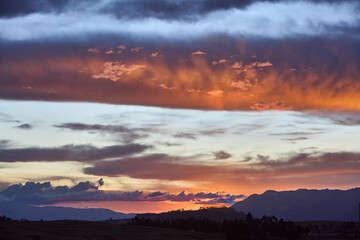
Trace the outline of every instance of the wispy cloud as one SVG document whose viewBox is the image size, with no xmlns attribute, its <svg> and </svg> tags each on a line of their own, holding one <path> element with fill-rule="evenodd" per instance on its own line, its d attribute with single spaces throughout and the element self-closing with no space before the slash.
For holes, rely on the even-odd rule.
<svg viewBox="0 0 360 240">
<path fill-rule="evenodd" d="M 140 153 L 141 153 L 151 146 L 147 146 L 138 144 L 121 145 L 117 145 L 100 148 L 90 145 L 66 145 L 58 147 L 48 148 L 33 147 L 29 148 L 7 148 L 6 141 L 0 149 L 0 162 L 44 162 L 67 161 L 89 162 L 102 159 L 113 158 Z"/>
</svg>

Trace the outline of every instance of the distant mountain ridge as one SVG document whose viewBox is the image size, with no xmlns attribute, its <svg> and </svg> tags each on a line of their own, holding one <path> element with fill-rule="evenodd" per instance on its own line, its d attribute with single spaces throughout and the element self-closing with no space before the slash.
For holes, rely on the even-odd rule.
<svg viewBox="0 0 360 240">
<path fill-rule="evenodd" d="M 315 221 L 319 220 L 326 221 L 358 221 L 359 217 L 360 188 L 353 188 L 355 189 L 343 190 L 331 190 L 327 189 L 321 190 L 316 190 L 300 189 L 293 191 L 283 191 L 279 192 L 271 190 L 267 191 L 262 194 L 253 194 L 244 200 L 234 204 L 231 208 L 246 213 L 250 212 L 255 217 L 260 218 L 265 215 L 268 216 L 275 216 L 280 219 L 296 221 Z"/>
<path fill-rule="evenodd" d="M 228 208 L 205 208 L 207 209 L 193 210 L 177 211 L 173 211 L 156 214 L 149 213 L 145 214 L 137 214 L 136 216 L 139 218 L 148 218 L 152 220 L 158 220 L 163 221 L 175 219 L 186 219 L 190 218 L 199 219 L 206 219 L 218 222 L 222 222 L 224 220 L 231 220 L 240 219 L 244 220 L 246 217 L 245 213 L 235 211 L 234 209 Z"/>
<path fill-rule="evenodd" d="M 108 209 L 98 208 L 91 208 L 85 209 L 66 207 L 55 207 L 51 206 L 41 207 L 22 205 L 10 204 L 0 204 L 0 215 L 3 216 L 4 215 L 13 219 L 21 219 L 21 218 L 34 221 L 38 221 L 41 219 L 50 221 L 55 220 L 79 220 L 96 221 L 107 220 L 111 218 L 116 219 L 133 218 L 136 214 L 126 214 L 118 212 L 113 211 Z"/>
</svg>

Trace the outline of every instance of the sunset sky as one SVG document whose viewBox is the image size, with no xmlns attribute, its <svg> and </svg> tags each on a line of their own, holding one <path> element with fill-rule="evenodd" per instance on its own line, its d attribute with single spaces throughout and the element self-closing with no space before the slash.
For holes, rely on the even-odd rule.
<svg viewBox="0 0 360 240">
<path fill-rule="evenodd" d="M 155 212 L 222 204 L 230 205 L 254 193 L 260 194 L 267 190 L 292 190 L 300 188 L 323 189 L 347 189 L 360 186 L 360 2 L 355 0 L 336 1 L 332 0 L 273 0 L 269 1 L 253 0 L 84 0 L 4 0 L 0 5 L 0 203 L 86 207 L 102 207 L 124 212 Z"/>
</svg>

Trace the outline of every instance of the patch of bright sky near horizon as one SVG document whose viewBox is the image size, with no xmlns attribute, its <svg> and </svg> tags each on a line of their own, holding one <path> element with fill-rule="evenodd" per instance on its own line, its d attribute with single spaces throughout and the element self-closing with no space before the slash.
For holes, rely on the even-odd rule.
<svg viewBox="0 0 360 240">
<path fill-rule="evenodd" d="M 283 154 L 305 152 L 309 149 L 319 151 L 357 151 L 359 146 L 357 141 L 360 131 L 359 125 L 336 125 L 327 118 L 310 116 L 305 112 L 277 111 L 206 111 L 179 109 L 88 103 L 79 103 L 16 101 L 1 100 L 0 105 L 0 131 L 2 140 L 10 140 L 10 148 L 27 147 L 54 147 L 69 144 L 91 144 L 98 146 L 123 145 L 116 134 L 106 134 L 83 132 L 57 128 L 53 125 L 72 122 L 88 124 L 118 125 L 130 128 L 151 128 L 146 137 L 136 139 L 135 143 L 145 144 L 155 146 L 142 154 L 161 153 L 176 156 L 196 156 L 197 161 L 215 162 L 213 152 L 224 151 L 232 155 L 229 159 L 220 160 L 229 163 L 244 160 L 246 156 L 255 156 L 259 154 L 277 158 Z M 39 181 L 60 178 L 53 183 L 66 184 L 73 178 L 88 180 L 97 180 L 98 176 L 88 176 L 81 172 L 84 163 L 67 162 L 40 163 L 0 163 L 0 174 L 2 182 L 24 182 L 30 180 Z M 162 181 L 158 180 L 144 180 L 121 177 L 108 180 L 105 189 L 138 190 L 139 183 L 145 189 L 156 189 Z M 192 187 L 192 182 L 174 181 L 168 185 Z M 20 129 L 16 127 L 25 123 L 32 125 L 33 129 Z M 62 176 L 66 180 L 60 181 Z"/>
<path fill-rule="evenodd" d="M 285 1 L 273 3 L 265 2 L 254 3 L 243 9 L 218 10 L 204 15 L 196 15 L 191 21 L 168 19 L 163 19 L 152 17 L 133 19 L 126 19 L 117 18 L 111 14 L 99 11 L 113 1 L 101 1 L 93 6 L 80 4 L 75 8 L 70 8 L 61 13 L 37 13 L 16 17 L 0 19 L 0 39 L 15 41 L 23 41 L 45 39 L 57 39 L 79 37 L 83 39 L 86 35 L 101 34 L 122 34 L 135 37 L 176 39 L 180 40 L 196 38 L 212 35 L 223 34 L 234 36 L 248 36 L 278 38 L 289 37 L 301 35 L 316 36 L 327 34 L 327 36 L 341 33 L 340 29 L 343 27 L 347 28 L 356 27 L 360 18 L 358 13 L 359 3 L 355 1 L 350 2 L 346 1 L 330 4 L 325 2 L 321 3 L 293 1 Z"/>
</svg>

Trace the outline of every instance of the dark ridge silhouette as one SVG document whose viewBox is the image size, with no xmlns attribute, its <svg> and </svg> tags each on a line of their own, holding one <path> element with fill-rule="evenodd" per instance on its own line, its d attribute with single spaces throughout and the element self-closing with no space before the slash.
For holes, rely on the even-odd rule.
<svg viewBox="0 0 360 240">
<path fill-rule="evenodd" d="M 246 214 L 242 213 L 243 212 L 238 212 L 233 209 L 225 207 L 219 207 L 221 208 L 214 207 L 209 208 L 202 208 L 199 210 L 183 210 L 171 211 L 163 213 L 157 214 L 148 213 L 146 214 L 137 214 L 136 216 L 139 218 L 143 218 L 150 219 L 156 221 L 158 220 L 163 221 L 170 221 L 176 219 L 187 219 L 191 218 L 198 219 L 205 219 L 217 222 L 221 222 L 225 220 L 231 220 L 240 219 L 244 220 L 246 218 Z"/>
<path fill-rule="evenodd" d="M 114 219 L 118 219 L 133 218 L 136 214 L 126 214 L 118 212 L 113 211 L 108 209 L 96 208 L 83 209 L 67 207 L 41 207 L 29 206 L 13 204 L 0 204 L 0 215 L 5 215 L 10 218 L 15 219 L 27 219 L 32 221 L 47 220 L 51 221 L 54 220 L 76 220 L 99 221 L 106 220 L 111 218 Z"/>
<path fill-rule="evenodd" d="M 299 226 L 293 222 L 281 220 L 280 221 L 275 217 L 264 217 L 260 219 L 253 218 L 251 214 L 247 214 L 246 219 L 239 219 L 218 221 L 214 221 L 204 218 L 200 219 L 196 219 L 192 217 L 188 218 L 175 218 L 168 220 L 152 219 L 144 217 L 139 218 L 139 215 L 133 219 L 131 223 L 137 225 L 142 225 L 156 227 L 171 228 L 183 230 L 203 232 L 217 234 L 224 234 L 228 240 L 259 239 L 298 239 L 303 235 L 307 235 L 307 228 Z"/>
<path fill-rule="evenodd" d="M 294 191 L 284 191 L 280 192 L 269 190 L 260 195 L 255 194 L 250 196 L 246 199 L 235 204 L 231 208 L 241 212 L 250 213 L 255 217 L 260 218 L 265 215 L 268 216 L 275 216 L 286 220 L 297 221 L 358 221 L 358 210 L 360 198 L 360 187 L 348 190 L 330 190 L 326 189 L 322 190 L 313 190 L 301 189 Z"/>
</svg>

